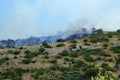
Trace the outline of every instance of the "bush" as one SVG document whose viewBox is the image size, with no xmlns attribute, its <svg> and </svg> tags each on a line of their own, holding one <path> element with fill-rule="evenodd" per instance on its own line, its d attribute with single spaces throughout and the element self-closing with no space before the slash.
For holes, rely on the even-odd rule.
<svg viewBox="0 0 120 80">
<path fill-rule="evenodd" d="M 59 70 L 60 66 L 59 68 L 59 65 L 52 65 L 50 68 L 50 69 L 56 71 L 54 70 Z"/>
<path fill-rule="evenodd" d="M 77 41 L 75 40 L 71 40 L 70 43 L 77 43 Z"/>
<path fill-rule="evenodd" d="M 76 48 L 77 45 L 75 44 L 70 45 L 71 48 Z"/>
<path fill-rule="evenodd" d="M 9 57 L 5 57 L 4 60 L 7 61 L 9 60 Z"/>
<path fill-rule="evenodd" d="M 110 40 L 108 38 L 95 36 L 96 37 L 92 37 L 91 40 L 92 43 L 103 42 L 108 42 Z"/>
<path fill-rule="evenodd" d="M 17 56 L 14 56 L 14 59 L 17 59 Z"/>
<path fill-rule="evenodd" d="M 57 53 L 61 56 L 69 56 L 69 53 L 67 51 L 62 51 L 61 53 Z"/>
<path fill-rule="evenodd" d="M 115 68 L 118 69 L 119 69 L 120 59 L 118 58 L 117 57 L 115 64 Z"/>
<path fill-rule="evenodd" d="M 55 56 L 55 59 L 59 59 L 63 58 L 59 55 Z"/>
<path fill-rule="evenodd" d="M 20 54 L 20 51 L 13 51 L 13 54 L 18 55 Z"/>
<path fill-rule="evenodd" d="M 90 44 L 88 43 L 84 43 L 84 45 L 90 46 Z"/>
<path fill-rule="evenodd" d="M 15 51 L 11 50 L 6 51 L 10 54 L 11 54 Z"/>
<path fill-rule="evenodd" d="M 22 80 L 22 75 L 24 72 L 25 71 L 21 68 L 8 68 L 10 69 L 5 69 L 7 70 L 3 73 L 3 77 L 5 78 L 5 80 L 7 79 L 16 80 Z"/>
<path fill-rule="evenodd" d="M 40 54 L 37 52 L 32 52 L 30 53 L 25 55 L 24 58 L 28 58 L 32 59 L 34 57 L 38 56 Z"/>
<path fill-rule="evenodd" d="M 86 80 L 90 80 L 90 79 L 93 75 L 94 77 L 98 75 L 98 73 L 99 69 L 94 68 L 92 69 L 87 69 L 84 74 L 84 78 L 85 76 Z"/>
<path fill-rule="evenodd" d="M 95 60 L 90 56 L 88 57 L 84 57 L 84 59 L 88 62 L 94 62 Z"/>
<path fill-rule="evenodd" d="M 26 59 L 22 60 L 23 65 L 24 64 L 28 64 L 31 63 L 31 59 Z"/>
<path fill-rule="evenodd" d="M 95 49 L 93 50 L 85 50 L 81 53 L 84 54 L 86 56 L 92 55 L 96 55 L 108 57 L 112 56 L 108 54 L 104 51 L 100 49 Z"/>
<path fill-rule="evenodd" d="M 66 45 L 62 43 L 61 44 L 57 44 L 56 48 L 57 47 L 62 47 Z"/>
<path fill-rule="evenodd" d="M 61 39 L 57 39 L 57 42 L 65 42 L 67 40 Z"/>
<path fill-rule="evenodd" d="M 53 60 L 51 60 L 50 63 L 56 64 L 57 62 L 57 60 L 55 59 Z"/>
<path fill-rule="evenodd" d="M 6 61 L 4 59 L 0 59 L 0 65 L 4 63 Z"/>
<path fill-rule="evenodd" d="M 28 54 L 32 52 L 28 50 L 27 50 L 23 53 Z"/>
<path fill-rule="evenodd" d="M 25 48 L 21 47 L 20 46 L 19 50 L 23 50 Z"/>
<path fill-rule="evenodd" d="M 117 33 L 120 33 L 120 29 L 119 30 L 118 28 Z"/>
<path fill-rule="evenodd" d="M 46 48 L 52 48 L 47 42 L 43 42 L 42 46 L 44 46 Z"/>
<path fill-rule="evenodd" d="M 97 34 L 93 35 L 90 37 L 90 41 L 93 43 L 102 42 L 108 42 L 109 40 L 108 36 L 105 34 L 104 34 L 102 30 L 98 30 Z"/>
<path fill-rule="evenodd" d="M 111 70 L 111 69 L 107 63 L 102 63 L 101 67 L 105 70 Z"/>
<path fill-rule="evenodd" d="M 71 61 L 69 58 L 64 58 L 64 60 L 68 62 Z"/>
<path fill-rule="evenodd" d="M 83 42 L 88 42 L 88 39 L 84 39 Z"/>
<path fill-rule="evenodd" d="M 49 59 L 49 57 L 50 56 L 46 55 L 45 54 L 44 59 Z"/>
<path fill-rule="evenodd" d="M 45 49 L 44 48 L 40 48 L 39 51 L 40 52 L 45 52 Z"/>
<path fill-rule="evenodd" d="M 106 48 L 108 47 L 108 44 L 103 44 L 103 47 Z"/>
<path fill-rule="evenodd" d="M 69 53 L 70 57 L 79 57 L 79 53 L 77 52 L 73 52 Z"/>
<path fill-rule="evenodd" d="M 36 80 L 38 80 L 40 75 L 43 75 L 44 74 L 44 70 L 42 69 L 37 69 L 34 74 L 34 75 L 31 76 Z"/>
<path fill-rule="evenodd" d="M 112 47 L 111 50 L 116 53 L 119 53 L 120 55 L 120 46 L 115 46 L 117 47 Z"/>
<path fill-rule="evenodd" d="M 86 66 L 86 65 L 83 61 L 79 60 L 78 61 L 77 60 L 73 66 L 76 68 L 78 68 Z"/>
</svg>

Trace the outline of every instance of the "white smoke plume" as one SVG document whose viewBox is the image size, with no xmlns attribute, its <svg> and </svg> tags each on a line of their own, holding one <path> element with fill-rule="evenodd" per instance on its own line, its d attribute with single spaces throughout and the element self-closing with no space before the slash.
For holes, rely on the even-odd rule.
<svg viewBox="0 0 120 80">
<path fill-rule="evenodd" d="M 94 29 L 95 29 L 96 24 L 94 23 L 89 22 L 87 19 L 83 19 L 78 21 L 77 21 L 69 26 L 67 30 L 65 30 L 62 34 L 62 38 L 66 39 L 67 38 L 72 35 L 77 34 L 83 35 L 84 34 L 92 34 L 93 30 Z"/>
</svg>

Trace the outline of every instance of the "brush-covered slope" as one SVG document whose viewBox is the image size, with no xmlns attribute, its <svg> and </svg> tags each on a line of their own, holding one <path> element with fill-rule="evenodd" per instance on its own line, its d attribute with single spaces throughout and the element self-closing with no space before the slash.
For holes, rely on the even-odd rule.
<svg viewBox="0 0 120 80">
<path fill-rule="evenodd" d="M 19 47 L 9 48 L 10 47 L 1 48 L 0 51 L 0 80 L 4 80 L 8 79 L 13 80 L 119 80 L 120 78 L 120 29 L 115 32 L 104 32 L 100 29 L 97 34 L 78 39 L 66 40 L 59 39 L 56 43 L 49 44 L 49 43 L 44 42 L 43 44 L 37 45 L 31 45 Z"/>
</svg>

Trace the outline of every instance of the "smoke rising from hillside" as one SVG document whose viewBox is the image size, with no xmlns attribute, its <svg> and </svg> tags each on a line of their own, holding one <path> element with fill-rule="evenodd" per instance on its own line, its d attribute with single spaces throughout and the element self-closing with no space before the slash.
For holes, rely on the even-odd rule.
<svg viewBox="0 0 120 80">
<path fill-rule="evenodd" d="M 85 34 L 91 34 L 94 32 L 92 31 L 96 29 L 95 28 L 96 24 L 94 23 L 92 23 L 85 19 L 83 19 L 78 21 L 77 21 L 69 26 L 67 30 L 65 30 L 62 34 L 62 38 L 66 39 L 67 38 L 73 35 L 78 34 L 80 38 L 81 35 L 81 37 Z"/>
</svg>

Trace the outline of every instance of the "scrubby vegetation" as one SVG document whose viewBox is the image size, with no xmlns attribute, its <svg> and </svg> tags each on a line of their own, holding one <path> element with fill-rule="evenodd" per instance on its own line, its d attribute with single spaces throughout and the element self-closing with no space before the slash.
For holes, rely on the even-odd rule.
<svg viewBox="0 0 120 80">
<path fill-rule="evenodd" d="M 116 53 L 120 54 L 120 46 L 115 46 L 117 47 L 112 47 L 111 50 Z"/>
<path fill-rule="evenodd" d="M 120 40 L 119 42 L 120 36 L 120 29 L 115 32 L 105 32 L 101 29 L 99 29 L 98 31 L 97 29 L 97 34 L 92 35 L 88 37 L 84 37 L 84 38 L 67 41 L 68 40 L 58 39 L 57 42 L 58 43 L 50 44 L 46 42 L 40 45 L 26 46 L 25 46 L 13 48 L 1 48 L 0 57 L 0 80 L 119 80 L 120 78 L 120 72 L 119 74 L 120 68 Z M 76 49 L 76 45 L 80 49 L 73 51 L 70 49 Z"/>
<path fill-rule="evenodd" d="M 47 42 L 43 42 L 42 46 L 46 48 L 52 48 L 52 46 L 50 46 Z"/>
<path fill-rule="evenodd" d="M 56 47 L 62 47 L 66 45 L 62 43 L 61 43 L 59 44 L 57 44 Z"/>
</svg>

